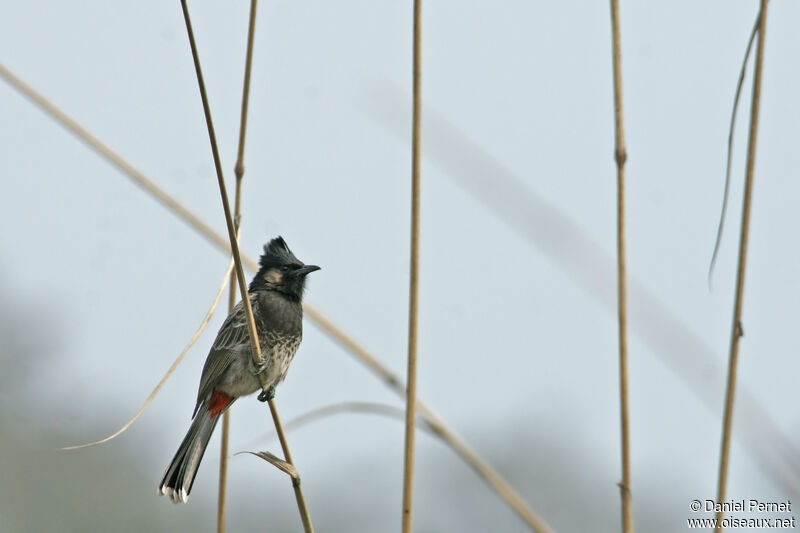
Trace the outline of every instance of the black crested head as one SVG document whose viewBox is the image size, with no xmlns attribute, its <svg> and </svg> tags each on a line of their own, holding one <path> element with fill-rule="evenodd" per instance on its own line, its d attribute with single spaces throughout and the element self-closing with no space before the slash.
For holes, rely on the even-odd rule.
<svg viewBox="0 0 800 533">
<path fill-rule="evenodd" d="M 314 265 L 306 265 L 295 257 L 282 237 L 278 236 L 264 245 L 264 252 L 259 261 L 260 269 L 251 282 L 249 287 L 250 291 L 268 290 L 280 292 L 291 299 L 301 300 L 304 291 L 306 274 L 321 269 Z"/>
<path fill-rule="evenodd" d="M 278 236 L 264 245 L 263 250 L 264 252 L 259 261 L 261 269 L 268 268 L 272 266 L 289 265 L 287 264 L 298 263 L 302 264 L 294 255 L 291 251 L 283 238 Z"/>
</svg>

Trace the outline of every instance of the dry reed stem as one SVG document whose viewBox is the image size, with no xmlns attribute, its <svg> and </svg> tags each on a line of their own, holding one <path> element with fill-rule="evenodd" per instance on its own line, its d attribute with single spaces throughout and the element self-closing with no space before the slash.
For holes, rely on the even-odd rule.
<svg viewBox="0 0 800 533">
<path fill-rule="evenodd" d="M 621 45 L 620 33 L 619 4 L 618 0 L 611 0 L 612 37 L 615 133 L 615 157 L 617 168 L 617 294 L 619 345 L 619 361 L 622 471 L 622 479 L 619 484 L 622 510 L 622 530 L 626 533 L 633 533 L 634 525 L 631 489 L 630 443 L 628 392 L 627 312 L 625 230 L 625 165 L 627 157 L 624 129 Z"/>
<path fill-rule="evenodd" d="M 266 452 L 240 452 L 236 454 L 243 453 L 247 453 L 261 458 L 270 463 L 277 468 L 291 477 L 299 508 L 305 509 L 305 500 L 302 491 L 300 490 L 301 480 L 298 472 L 294 465 L 289 461 L 284 461 L 273 454 L 265 451 Z M 304 521 L 303 524 L 307 531 L 313 531 L 313 527 L 310 522 L 309 516 L 306 510 L 304 514 L 301 510 L 301 517 Z"/>
<path fill-rule="evenodd" d="M 552 533 L 552 528 L 539 516 L 504 478 L 458 435 L 456 431 L 440 418 L 436 412 L 418 398 L 416 407 L 419 413 L 437 434 L 493 488 L 497 493 L 526 523 L 534 531 L 541 533 Z M 346 350 L 353 354 L 388 386 L 401 396 L 406 396 L 406 389 L 403 381 L 364 347 L 315 309 L 306 309 L 307 314 L 315 316 L 315 322 Z"/>
<path fill-rule="evenodd" d="M 305 508 L 305 500 L 301 491 L 300 492 L 301 480 L 299 474 L 295 466 L 289 461 L 282 460 L 270 452 L 248 452 L 239 452 L 234 455 L 245 453 L 257 456 L 270 463 L 283 472 L 290 476 L 295 492 L 299 508 Z M 313 527 L 310 522 L 306 523 L 305 519 L 309 517 L 308 513 L 301 512 L 301 516 L 304 520 L 304 529 L 313 531 Z M 277 434 L 281 435 L 281 431 Z"/>
<path fill-rule="evenodd" d="M 253 47 L 254 49 L 255 26 L 257 7 L 257 0 L 251 0 L 249 16 L 248 35 L 242 97 L 239 136 L 237 158 L 235 168 L 235 173 L 237 180 L 237 190 L 235 212 L 240 214 L 240 208 L 239 201 L 241 197 L 239 193 L 239 189 L 244 172 L 244 154 L 249 104 L 250 82 L 251 78 Z"/>
<path fill-rule="evenodd" d="M 212 304 L 198 329 L 181 353 L 175 360 L 157 385 L 134 416 L 116 432 L 103 439 L 89 443 L 60 448 L 62 450 L 71 450 L 85 448 L 105 443 L 117 437 L 127 430 L 144 412 L 149 406 L 174 372 L 182 361 L 189 350 L 199 338 L 206 328 L 216 310 L 228 281 L 230 275 L 233 269 L 233 261 L 231 260 Z"/>
<path fill-rule="evenodd" d="M 112 150 L 86 129 L 9 70 L 4 65 L 0 64 L 0 75 L 18 90 L 68 130 L 129 177 L 138 185 L 180 218 L 219 247 L 230 254 L 230 246 L 227 240 L 199 217 L 167 193 L 118 154 Z"/>
<path fill-rule="evenodd" d="M 469 464 L 517 513 L 533 531 L 540 533 L 553 533 L 554 531 L 546 521 L 529 507 L 527 503 L 513 487 L 448 425 L 434 411 L 418 401 L 418 409 L 420 413 L 434 432 L 447 442 L 449 446 Z"/>
<path fill-rule="evenodd" d="M 409 301 L 408 351 L 404 464 L 402 514 L 402 533 L 410 533 L 413 529 L 413 508 L 415 453 L 415 434 L 417 379 L 418 317 L 419 283 L 420 200 L 421 100 L 421 35 L 422 29 L 421 0 L 414 0 L 413 7 L 413 71 L 412 78 L 413 90 L 412 113 L 412 189 L 410 271 Z"/>
<path fill-rule="evenodd" d="M 609 312 L 617 313 L 617 299 L 614 283 L 616 258 L 608 253 L 583 229 L 555 206 L 545 200 L 480 144 L 433 110 L 423 110 L 426 130 L 426 155 L 430 163 L 522 237 L 553 260 L 566 274 Z M 630 326 L 665 364 L 669 367 L 710 410 L 717 414 L 721 404 L 720 398 L 712 393 L 713 387 L 697 368 L 716 368 L 717 358 L 713 349 L 680 317 L 673 312 L 651 289 L 629 272 L 628 283 L 629 304 L 642 312 L 630 316 Z M 740 385 L 738 419 L 743 422 L 738 434 L 750 454 L 773 480 L 792 494 L 800 495 L 800 449 L 775 422 L 770 412 L 744 387 Z M 363 111 L 400 141 L 407 140 L 406 103 L 401 92 L 390 85 L 358 98 Z"/>
<path fill-rule="evenodd" d="M 224 533 L 225 527 L 227 473 L 229 446 L 231 409 L 227 409 L 223 414 L 221 437 L 220 462 L 218 498 L 217 529 L 218 533 Z M 235 306 L 237 289 L 237 281 L 235 273 L 231 270 L 230 277 L 230 286 L 228 302 L 228 312 L 230 314 Z M 240 236 L 239 220 L 239 216 L 235 220 L 237 232 Z M 239 189 L 237 186 L 237 199 L 238 201 Z"/>
<path fill-rule="evenodd" d="M 314 529 L 301 486 L 299 474 L 292 476 L 295 495 L 303 526 L 306 533 L 313 533 Z M 273 398 L 267 401 L 273 418 L 276 434 L 277 433 L 286 462 L 294 468 L 294 463 L 281 421 Z"/>
<path fill-rule="evenodd" d="M 759 28 L 759 18 L 757 17 L 752 29 L 740 71 L 734 98 L 734 103 L 731 115 L 727 148 L 727 156 L 725 177 L 723 199 L 717 233 L 708 272 L 708 283 L 710 289 L 711 285 L 712 276 L 720 246 L 727 209 L 729 194 L 734 137 L 736 118 L 748 60 Z"/>
<path fill-rule="evenodd" d="M 109 147 L 10 71 L 0 64 L 0 74 L 19 91 L 128 177 L 173 213 L 227 254 L 231 254 L 230 242 L 207 224 L 198 216 L 162 189 Z M 435 412 L 418 399 L 417 407 L 421 415 L 430 423 L 435 423 L 443 438 L 497 493 L 534 531 L 546 533 L 553 531 L 536 512 L 532 510 L 524 500 L 502 476 L 463 441 L 453 428 L 446 425 Z M 332 339 L 362 363 L 401 396 L 405 396 L 405 387 L 402 380 L 376 357 L 324 314 L 308 303 L 304 302 L 304 311 L 307 317 Z M 241 257 L 245 267 L 254 272 L 258 271 L 258 262 L 246 255 Z"/>
<path fill-rule="evenodd" d="M 731 339 L 726 390 L 725 404 L 719 468 L 717 502 L 725 502 L 726 496 L 735 393 L 736 387 L 739 347 L 739 341 L 743 334 L 741 319 L 742 315 L 747 254 L 749 237 L 750 216 L 760 108 L 767 10 L 768 0 L 761 0 L 756 58 L 753 85 L 745 183 L 742 214 L 735 300 L 731 332 Z M 720 510 L 717 514 L 716 532 L 721 532 L 724 512 Z"/>
<path fill-rule="evenodd" d="M 251 0 L 249 16 L 248 31 L 242 98 L 237 159 L 234 171 L 236 179 L 235 184 L 234 217 L 234 226 L 239 234 L 241 216 L 241 199 L 242 183 L 244 172 L 244 152 L 249 102 L 250 83 L 255 26 L 257 7 L 257 0 Z M 218 496 L 217 533 L 224 533 L 225 529 L 227 475 L 230 416 L 230 410 L 226 410 L 223 415 L 223 420 L 221 436 L 220 465 Z M 235 306 L 236 282 L 236 277 L 232 272 L 231 277 L 228 309 L 230 314 Z"/>
<path fill-rule="evenodd" d="M 243 271 L 242 263 L 225 185 L 219 152 L 206 90 L 190 17 L 186 0 L 180 0 L 184 16 L 199 88 L 213 156 L 229 237 L 230 244 L 235 263 L 235 267 L 245 313 L 252 350 L 251 354 L 256 367 L 261 366 L 263 359 L 254 318 Z M 313 533 L 313 529 L 308 511 L 299 482 L 293 483 L 304 528 L 306 533 Z M 275 426 L 280 435 L 283 434 L 277 410 L 271 398 L 269 404 Z M 265 373 L 257 373 L 263 391 L 265 395 L 268 389 Z M 293 463 L 285 437 L 281 441 L 287 461 Z"/>
<path fill-rule="evenodd" d="M 206 90 L 190 17 L 186 0 L 181 0 L 181 4 L 188 36 L 206 123 L 221 197 L 231 250 L 235 263 L 235 271 L 237 276 L 251 344 L 253 361 L 256 367 L 262 366 L 263 359 L 246 282 L 243 271 L 241 258 L 236 237 L 236 233 L 230 208 L 215 132 Z M 264 393 L 267 389 L 266 378 L 262 372 L 258 374 Z"/>
<path fill-rule="evenodd" d="M 224 533 L 225 529 L 226 509 L 226 496 L 228 455 L 229 443 L 230 421 L 229 411 L 226 411 L 223 416 L 222 423 L 219 476 L 218 495 L 217 524 L 217 529 L 218 533 Z"/>
</svg>

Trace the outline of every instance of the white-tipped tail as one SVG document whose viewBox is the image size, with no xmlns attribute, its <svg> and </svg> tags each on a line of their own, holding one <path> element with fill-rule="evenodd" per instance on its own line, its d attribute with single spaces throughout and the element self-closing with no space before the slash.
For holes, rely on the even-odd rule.
<svg viewBox="0 0 800 533">
<path fill-rule="evenodd" d="M 183 489 L 177 491 L 170 487 L 163 485 L 160 488 L 161 495 L 165 495 L 169 497 L 174 503 L 184 503 L 188 502 L 189 494 Z"/>
<path fill-rule="evenodd" d="M 206 448 L 217 423 L 219 415 L 211 416 L 205 405 L 201 405 L 184 439 L 170 464 L 167 468 L 159 488 L 160 494 L 169 496 L 174 503 L 187 503 L 195 477 Z"/>
</svg>

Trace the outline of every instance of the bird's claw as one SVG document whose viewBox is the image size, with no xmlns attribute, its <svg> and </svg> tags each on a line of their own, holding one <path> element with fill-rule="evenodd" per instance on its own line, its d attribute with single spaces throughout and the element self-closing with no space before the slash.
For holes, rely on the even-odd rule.
<svg viewBox="0 0 800 533">
<path fill-rule="evenodd" d="M 263 358 L 260 362 L 252 364 L 250 369 L 252 374 L 256 376 L 266 370 L 269 364 L 267 358 Z"/>
<path fill-rule="evenodd" d="M 259 394 L 258 399 L 259 401 L 264 402 L 272 400 L 275 396 L 275 386 L 269 386 L 266 391 L 263 391 Z"/>
</svg>

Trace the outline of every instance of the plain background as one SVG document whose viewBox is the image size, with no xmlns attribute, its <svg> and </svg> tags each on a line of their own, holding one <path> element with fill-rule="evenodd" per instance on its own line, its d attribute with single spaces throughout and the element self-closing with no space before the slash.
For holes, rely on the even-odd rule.
<svg viewBox="0 0 800 533">
<path fill-rule="evenodd" d="M 610 19 L 607 2 L 425 2 L 424 9 L 421 326 L 419 393 L 559 531 L 619 531 L 620 452 L 613 266 L 615 217 Z M 3 82 L 0 86 L 0 335 L 0 531 L 213 531 L 220 446 L 213 439 L 187 506 L 174 506 L 156 494 L 156 485 L 188 426 L 202 362 L 225 313 L 222 306 L 206 332 L 146 414 L 124 436 L 99 448 L 62 453 L 57 447 L 98 439 L 114 431 L 135 412 L 197 328 L 225 271 L 226 257 Z M 643 531 L 675 531 L 687 527 L 691 500 L 715 497 L 722 396 L 733 294 L 750 88 L 747 78 L 737 131 L 729 216 L 711 292 L 706 277 L 721 205 L 729 119 L 738 72 L 758 2 L 706 2 L 622 2 L 623 63 L 628 151 L 628 262 L 631 278 L 684 326 L 677 329 L 652 318 L 653 307 L 631 301 L 630 374 L 633 484 L 637 527 Z M 411 7 L 409 2 L 260 2 L 245 167 L 242 250 L 254 257 L 267 239 L 281 233 L 299 258 L 324 268 L 310 277 L 308 299 L 403 376 L 405 372 L 409 244 Z M 4 2 L 0 7 L 0 60 L 222 233 L 224 220 L 179 2 Z M 799 257 L 797 243 L 800 149 L 798 2 L 776 0 L 770 5 L 740 369 L 740 392 L 756 400 L 768 416 L 757 417 L 797 444 Z M 288 435 L 318 531 L 392 531 L 400 527 L 403 424 L 371 415 L 338 415 Z M 526 531 L 520 519 L 440 442 L 418 434 L 416 531 Z M 248 2 L 190 2 L 227 178 L 232 181 L 237 141 Z M 308 320 L 305 340 L 277 399 L 284 421 L 318 406 L 346 400 L 403 403 Z M 300 525 L 288 479 L 252 455 L 230 461 L 228 530 L 299 531 Z M 780 501 L 800 496 L 796 448 L 781 455 L 788 476 L 782 481 L 761 464 L 777 450 L 744 446 L 741 436 L 760 433 L 737 412 L 728 497 Z M 264 406 L 250 398 L 233 408 L 231 451 L 280 449 L 264 436 L 271 424 Z M 703 360 L 683 349 L 689 340 L 708 348 Z M 660 330 L 656 341 L 641 332 Z"/>
</svg>

